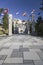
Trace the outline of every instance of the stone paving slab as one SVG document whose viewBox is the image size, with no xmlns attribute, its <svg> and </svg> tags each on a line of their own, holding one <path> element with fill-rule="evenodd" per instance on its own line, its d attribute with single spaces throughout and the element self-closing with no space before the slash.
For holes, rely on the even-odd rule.
<svg viewBox="0 0 43 65">
<path fill-rule="evenodd" d="M 2 55 L 0 59 L 3 60 L 5 60 L 7 56 L 8 55 Z"/>
<path fill-rule="evenodd" d="M 39 56 L 41 59 L 42 61 L 43 59 L 43 52 L 37 52 Z"/>
<path fill-rule="evenodd" d="M 1 47 L 0 50 L 1 51 L 4 49 L 9 49 L 9 47 Z"/>
<path fill-rule="evenodd" d="M 34 64 L 33 60 L 23 60 L 23 64 Z"/>
<path fill-rule="evenodd" d="M 30 46 L 30 48 L 35 49 L 43 49 L 43 45 L 42 45 L 36 44 L 38 45 L 34 45 Z"/>
<path fill-rule="evenodd" d="M 22 51 L 21 53 L 20 51 L 16 49 L 17 50 L 14 49 L 10 57 L 14 58 L 15 57 L 23 57 Z"/>
<path fill-rule="evenodd" d="M 29 51 L 34 52 L 41 52 L 41 50 L 36 48 L 37 49 L 29 49 Z"/>
<path fill-rule="evenodd" d="M 0 55 L 8 55 L 9 51 L 8 49 L 2 49 L 4 50 L 0 51 Z"/>
<path fill-rule="evenodd" d="M 34 64 L 37 65 L 43 65 L 43 61 L 34 61 Z"/>
<path fill-rule="evenodd" d="M 0 65 L 2 65 L 4 61 L 5 60 L 0 60 Z"/>
<path fill-rule="evenodd" d="M 2 46 L 4 47 L 10 47 L 12 45 L 9 43 L 7 43 Z"/>
<path fill-rule="evenodd" d="M 29 51 L 29 48 L 20 48 L 19 51 L 23 52 L 28 51 Z"/>
<path fill-rule="evenodd" d="M 42 51 L 43 53 L 43 49 L 39 49 Z"/>
<path fill-rule="evenodd" d="M 14 63 L 16 64 L 12 63 L 5 63 L 2 65 L 35 65 L 33 64 L 22 64 L 18 63 L 20 64 Z"/>
<path fill-rule="evenodd" d="M 6 63 L 23 63 L 23 58 L 5 58 L 7 59 L 3 62 Z"/>
<path fill-rule="evenodd" d="M 38 56 L 36 52 L 30 52 L 32 51 L 28 52 L 23 52 L 24 58 L 24 60 L 41 60 L 39 56 Z"/>
<path fill-rule="evenodd" d="M 9 48 L 14 49 L 19 49 L 19 45 L 13 45 Z"/>
</svg>

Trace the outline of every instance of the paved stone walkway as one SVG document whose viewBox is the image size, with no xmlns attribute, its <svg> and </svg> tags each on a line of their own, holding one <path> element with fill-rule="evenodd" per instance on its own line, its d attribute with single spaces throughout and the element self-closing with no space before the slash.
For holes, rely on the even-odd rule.
<svg viewBox="0 0 43 65">
<path fill-rule="evenodd" d="M 43 38 L 31 36 L 29 35 L 15 35 L 8 37 L 3 37 L 5 38 L 0 37 L 0 65 L 43 65 Z"/>
</svg>

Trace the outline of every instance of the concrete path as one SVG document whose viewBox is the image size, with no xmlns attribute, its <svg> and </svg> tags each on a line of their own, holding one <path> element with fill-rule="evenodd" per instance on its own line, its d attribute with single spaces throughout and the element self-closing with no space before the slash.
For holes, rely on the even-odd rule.
<svg viewBox="0 0 43 65">
<path fill-rule="evenodd" d="M 29 35 L 12 35 L 14 36 L 6 37 L 0 37 L 0 65 L 43 65 L 43 38 L 31 36 Z"/>
</svg>

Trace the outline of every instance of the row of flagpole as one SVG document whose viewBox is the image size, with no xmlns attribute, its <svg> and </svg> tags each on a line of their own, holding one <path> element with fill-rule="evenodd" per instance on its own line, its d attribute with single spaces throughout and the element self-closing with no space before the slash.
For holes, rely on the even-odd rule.
<svg viewBox="0 0 43 65">
<path fill-rule="evenodd" d="M 23 11 L 22 16 L 28 16 L 27 12 L 24 12 Z M 34 9 L 33 9 L 30 14 L 32 14 L 36 11 Z M 19 15 L 19 12 L 17 10 L 16 15 Z"/>
<path fill-rule="evenodd" d="M 3 15 L 9 12 L 9 9 L 3 9 L 3 12 L 0 14 Z M 22 16 L 28 16 L 28 14 L 25 10 L 23 13 L 22 11 Z M 35 12 L 37 11 L 34 9 L 30 12 L 30 15 L 34 13 Z M 15 15 L 19 15 L 20 14 L 19 11 L 14 12 L 17 14 Z M 40 12 L 37 14 L 40 15 Z"/>
<path fill-rule="evenodd" d="M 35 20 L 34 19 L 34 17 L 35 9 L 33 9 L 29 15 L 27 12 L 23 12 L 22 15 L 23 17 L 27 17 L 29 19 L 31 16 L 31 21 Z M 17 10 L 16 15 L 19 15 L 19 12 Z"/>
<path fill-rule="evenodd" d="M 20 14 L 24 17 L 29 17 L 27 18 L 32 17 L 32 13 L 33 15 L 36 11 L 34 8 L 30 13 L 29 15 L 27 12 L 22 12 L 22 14 L 18 11 L 15 12 L 17 16 L 18 15 Z M 1 13 L 1 17 L 2 16 L 10 11 L 8 10 L 10 9 L 3 9 L 5 10 Z M 37 14 L 40 15 L 40 12 Z"/>
</svg>

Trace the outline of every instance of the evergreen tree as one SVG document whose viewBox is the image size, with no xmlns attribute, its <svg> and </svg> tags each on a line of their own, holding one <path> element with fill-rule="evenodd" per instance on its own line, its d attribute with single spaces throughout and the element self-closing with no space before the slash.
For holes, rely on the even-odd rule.
<svg viewBox="0 0 43 65">
<path fill-rule="evenodd" d="M 35 26 L 35 29 L 38 35 L 43 35 L 43 20 L 41 16 L 39 16 L 37 20 L 37 22 Z"/>
<path fill-rule="evenodd" d="M 5 10 L 2 8 L 0 8 L 0 14 Z"/>
<path fill-rule="evenodd" d="M 3 27 L 5 30 L 8 29 L 8 14 L 5 14 L 3 18 Z"/>
<path fill-rule="evenodd" d="M 43 10 L 43 0 L 41 2 L 41 7 L 39 8 L 42 12 Z"/>
</svg>

